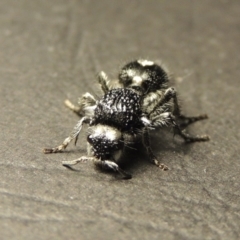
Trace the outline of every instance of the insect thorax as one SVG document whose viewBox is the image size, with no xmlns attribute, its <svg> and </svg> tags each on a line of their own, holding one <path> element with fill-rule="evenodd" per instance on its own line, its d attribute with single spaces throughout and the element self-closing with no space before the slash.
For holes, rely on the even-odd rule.
<svg viewBox="0 0 240 240">
<path fill-rule="evenodd" d="M 106 93 L 100 101 L 99 101 L 95 110 L 95 115 L 94 119 L 96 124 L 104 124 L 116 127 L 122 131 L 134 131 L 137 129 L 142 127 L 141 118 L 142 115 L 141 104 L 142 103 L 141 96 L 139 95 L 131 89 L 124 88 L 122 89 L 113 89 Z"/>
</svg>

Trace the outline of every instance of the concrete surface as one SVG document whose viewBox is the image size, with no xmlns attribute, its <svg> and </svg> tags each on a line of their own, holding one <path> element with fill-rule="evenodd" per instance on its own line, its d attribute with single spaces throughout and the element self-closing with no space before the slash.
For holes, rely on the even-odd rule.
<svg viewBox="0 0 240 240">
<path fill-rule="evenodd" d="M 110 1 L 20 0 L 1 0 L 0 5 L 0 100 L 1 106 L 0 117 L 1 135 L 0 146 L 1 150 L 0 201 L 0 239 L 192 239 L 240 239 L 240 234 L 239 144 L 240 134 L 239 128 L 240 120 L 239 82 L 240 1 L 234 0 L 191 1 L 187 0 L 157 1 Z M 208 113 L 210 119 L 191 126 L 189 130 L 192 134 L 208 134 L 212 137 L 210 142 L 187 145 L 167 131 L 160 131 L 152 135 L 153 148 L 159 159 L 170 167 L 169 171 L 163 172 L 148 162 L 143 152 L 132 152 L 129 156 L 129 164 L 123 167 L 134 175 L 130 181 L 119 180 L 114 174 L 101 173 L 90 164 L 76 165 L 77 171 L 71 171 L 61 166 L 61 161 L 74 159 L 85 154 L 86 136 L 85 131 L 81 134 L 77 147 L 71 145 L 65 153 L 49 155 L 42 154 L 43 147 L 57 146 L 70 132 L 79 118 L 64 106 L 63 101 L 67 98 L 76 103 L 77 98 L 87 91 L 99 96 L 100 92 L 96 83 L 96 74 L 102 69 L 112 77 L 116 76 L 119 69 L 125 62 L 140 57 L 156 61 L 162 60 L 174 74 L 176 80 L 174 84 L 180 94 L 184 113 L 191 115 L 202 113 Z"/>
</svg>

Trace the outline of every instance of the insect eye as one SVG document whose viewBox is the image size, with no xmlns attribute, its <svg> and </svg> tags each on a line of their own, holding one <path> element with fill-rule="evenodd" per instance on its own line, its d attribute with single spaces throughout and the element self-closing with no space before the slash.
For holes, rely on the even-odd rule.
<svg viewBox="0 0 240 240">
<path fill-rule="evenodd" d="M 120 73 L 119 78 L 122 82 L 123 83 L 125 84 L 123 85 L 130 85 L 132 82 L 132 77 L 130 76 L 125 72 L 121 74 Z"/>
<path fill-rule="evenodd" d="M 142 82 L 142 86 L 145 90 L 146 89 L 151 85 L 151 81 L 147 80 L 146 80 Z"/>
<path fill-rule="evenodd" d="M 128 78 L 125 79 L 125 83 L 126 85 L 130 85 L 132 83 L 132 79 L 128 77 Z"/>
<path fill-rule="evenodd" d="M 123 139 L 118 139 L 120 140 L 115 141 L 116 146 L 119 148 L 123 147 L 124 145 L 124 143 Z"/>
<path fill-rule="evenodd" d="M 87 137 L 87 141 L 91 144 L 93 144 L 93 136 L 92 135 L 88 135 Z"/>
</svg>

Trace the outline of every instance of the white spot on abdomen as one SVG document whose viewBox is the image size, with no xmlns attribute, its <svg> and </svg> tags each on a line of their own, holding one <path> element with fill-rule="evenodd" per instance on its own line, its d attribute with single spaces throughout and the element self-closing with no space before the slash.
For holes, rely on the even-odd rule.
<svg viewBox="0 0 240 240">
<path fill-rule="evenodd" d="M 150 66 L 154 65 L 154 62 L 148 60 L 140 59 L 141 60 L 136 61 L 144 67 L 145 66 Z"/>
</svg>

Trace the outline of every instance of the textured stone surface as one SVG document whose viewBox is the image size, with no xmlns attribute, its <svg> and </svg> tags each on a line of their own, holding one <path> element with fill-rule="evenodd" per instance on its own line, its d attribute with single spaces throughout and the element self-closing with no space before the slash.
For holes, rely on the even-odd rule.
<svg viewBox="0 0 240 240">
<path fill-rule="evenodd" d="M 0 5 L 0 102 L 1 106 L 0 119 L 1 132 L 0 219 L 1 239 L 179 239 L 239 239 L 240 231 L 239 182 L 240 156 L 239 143 L 240 135 L 239 126 L 240 120 L 239 81 L 240 71 L 239 42 L 240 36 L 239 21 L 240 2 L 223 0 L 201 1 L 178 0 L 168 1 L 104 1 L 26 0 L 1 0 Z M 87 91 L 101 97 L 96 82 L 96 74 L 102 69 L 112 77 L 116 76 L 120 68 L 128 61 L 137 58 L 147 58 L 154 61 L 164 61 L 175 76 L 175 86 L 179 91 L 182 102 L 184 113 L 191 115 L 208 112 L 210 118 L 206 121 L 198 123 L 190 128 L 191 133 L 205 133 L 211 136 L 210 142 L 187 145 L 182 143 L 180 139 L 165 131 L 154 132 L 152 136 L 153 148 L 159 159 L 170 167 L 169 171 L 163 172 L 148 162 L 140 146 L 136 152 L 130 151 L 128 156 L 130 165 L 126 164 L 124 168 L 133 175 L 133 179 L 126 181 L 116 179 L 115 175 L 98 172 L 91 164 L 76 165 L 77 171 L 71 171 L 61 166 L 61 161 L 74 159 L 85 154 L 86 135 L 83 131 L 75 148 L 72 144 L 65 153 L 45 155 L 42 152 L 43 147 L 52 147 L 59 144 L 70 132 L 79 118 L 64 107 L 63 101 L 67 98 L 76 103 L 78 97 Z"/>
</svg>

